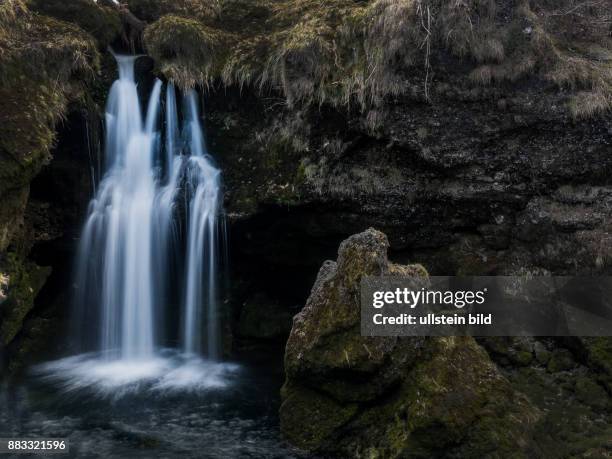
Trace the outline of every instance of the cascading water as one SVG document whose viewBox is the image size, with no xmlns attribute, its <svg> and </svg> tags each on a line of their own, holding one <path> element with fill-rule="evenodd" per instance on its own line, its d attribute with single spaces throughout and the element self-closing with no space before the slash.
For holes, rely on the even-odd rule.
<svg viewBox="0 0 612 459">
<path fill-rule="evenodd" d="M 80 330 L 86 330 L 94 323 L 99 323 L 97 340 L 85 340 L 85 349 L 99 352 L 107 366 L 102 368 L 114 375 L 119 371 L 126 372 L 126 366 L 111 367 L 107 364 L 130 363 L 128 374 L 137 362 L 149 362 L 143 369 L 145 377 L 173 373 L 173 382 L 192 379 L 194 361 L 199 355 L 215 361 L 220 357 L 218 292 L 220 254 L 225 253 L 219 247 L 225 240 L 222 212 L 221 174 L 206 149 L 195 90 L 187 92 L 182 105 L 183 125 L 179 130 L 180 119 L 175 89 L 171 83 L 167 85 L 165 97 L 165 136 L 158 131 L 162 83 L 158 79 L 154 84 L 143 120 L 134 72 L 135 57 L 118 56 L 119 77 L 110 90 L 106 115 L 106 151 L 107 171 L 91 204 L 79 248 L 76 281 L 76 305 Z M 167 315 L 182 317 L 178 338 L 185 361 L 191 362 L 188 371 L 162 358 L 163 336 Z M 76 378 L 71 384 L 82 384 L 83 369 L 93 366 L 90 358 L 85 364 L 78 358 L 70 363 Z M 200 361 L 196 377 L 219 376 L 210 363 L 204 371 Z M 177 262 L 184 250 L 185 263 L 181 270 Z M 181 311 L 168 308 L 171 304 L 182 304 Z M 162 387 L 169 382 L 158 381 Z"/>
<path fill-rule="evenodd" d="M 109 360 L 118 357 L 129 359 L 152 357 L 154 349 L 154 289 L 152 264 L 153 238 L 153 210 L 158 187 L 154 170 L 155 125 L 161 82 L 156 81 L 144 124 L 134 77 L 134 57 L 119 56 L 117 60 L 119 67 L 119 79 L 113 84 L 109 96 L 106 115 L 106 158 L 108 170 L 90 207 L 78 256 L 78 274 L 77 283 L 79 307 L 91 307 L 92 303 L 100 306 L 100 325 L 99 348 Z M 89 295 L 93 292 L 100 297 L 98 301 Z"/>
<path fill-rule="evenodd" d="M 210 157 L 206 151 L 198 114 L 195 92 L 190 91 L 187 96 L 188 113 L 186 126 L 191 154 L 187 163 L 187 195 L 189 199 L 186 278 L 184 314 L 183 327 L 184 331 L 182 343 L 184 351 L 199 354 L 202 350 L 202 339 L 201 332 L 205 323 L 207 354 L 212 360 L 219 357 L 218 342 L 217 281 L 218 237 L 218 219 L 220 202 L 221 176 L 220 171 L 213 166 Z"/>
</svg>

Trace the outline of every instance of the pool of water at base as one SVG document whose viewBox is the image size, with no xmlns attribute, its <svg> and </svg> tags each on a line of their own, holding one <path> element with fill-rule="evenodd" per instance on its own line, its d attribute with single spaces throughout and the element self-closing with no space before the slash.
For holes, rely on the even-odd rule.
<svg viewBox="0 0 612 459">
<path fill-rule="evenodd" d="M 68 385 L 59 375 L 71 372 L 64 367 L 52 368 L 56 373 L 50 377 L 48 367 L 37 367 L 19 379 L 5 380 L 0 388 L 0 438 L 28 437 L 33 438 L 68 438 L 70 453 L 51 457 L 120 458 L 301 458 L 306 457 L 283 441 L 279 431 L 278 410 L 280 402 L 279 389 L 283 381 L 277 365 L 259 363 L 238 363 L 224 377 L 223 384 L 213 384 L 203 387 L 179 387 L 154 391 L 151 383 L 132 385 L 129 391 L 122 391 L 119 386 L 101 393 L 95 384 L 76 387 Z M 19 458 L 43 456 L 18 454 L 13 456 Z"/>
</svg>

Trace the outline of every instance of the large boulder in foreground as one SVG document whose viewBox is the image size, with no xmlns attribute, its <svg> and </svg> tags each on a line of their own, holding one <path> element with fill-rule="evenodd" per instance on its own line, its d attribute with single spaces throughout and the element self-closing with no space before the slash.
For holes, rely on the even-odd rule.
<svg viewBox="0 0 612 459">
<path fill-rule="evenodd" d="M 341 243 L 337 262 L 328 261 L 323 265 L 304 309 L 295 318 L 285 353 L 286 381 L 282 391 L 283 402 L 280 411 L 281 429 L 285 437 L 297 447 L 321 454 L 348 457 L 387 458 L 400 457 L 480 457 L 494 454 L 500 457 L 526 457 L 533 453 L 532 431 L 541 414 L 521 395 L 515 392 L 482 348 L 470 337 L 428 338 L 364 337 L 360 336 L 360 281 L 363 276 L 395 275 L 409 278 L 416 286 L 427 281 L 427 273 L 421 265 L 401 266 L 390 263 L 387 257 L 388 240 L 383 233 L 370 229 Z"/>
</svg>

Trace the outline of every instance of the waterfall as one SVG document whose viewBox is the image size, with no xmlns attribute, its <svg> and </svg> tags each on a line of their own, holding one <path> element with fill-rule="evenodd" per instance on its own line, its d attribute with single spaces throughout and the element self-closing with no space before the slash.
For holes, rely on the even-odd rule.
<svg viewBox="0 0 612 459">
<path fill-rule="evenodd" d="M 186 353 L 198 353 L 202 352 L 202 330 L 205 325 L 207 355 L 212 359 L 219 358 L 217 288 L 218 235 L 219 230 L 218 221 L 220 200 L 221 176 L 220 171 L 213 166 L 211 158 L 207 153 L 198 114 L 195 91 L 190 91 L 186 96 L 187 113 L 185 126 L 190 154 L 187 167 L 188 227 L 186 267 L 186 279 L 182 345 Z"/>
<path fill-rule="evenodd" d="M 169 83 L 166 88 L 164 111 L 160 110 L 162 81 L 155 81 L 143 119 L 134 71 L 135 56 L 116 56 L 120 76 L 111 87 L 106 110 L 106 173 L 90 204 L 78 251 L 75 281 L 78 330 L 90 330 L 92 324 L 99 324 L 93 343 L 88 332 L 83 341 L 86 349 L 100 351 L 106 360 L 145 360 L 154 358 L 159 348 L 164 346 L 165 316 L 172 314 L 183 317 L 177 339 L 185 353 L 205 356 L 211 359 L 219 359 L 219 335 L 218 284 L 220 256 L 223 252 L 219 247 L 225 239 L 220 218 L 222 211 L 221 173 L 206 150 L 195 90 L 186 94 L 182 105 L 183 125 L 181 130 L 175 87 Z M 184 251 L 185 269 L 172 270 L 173 261 Z M 158 130 L 162 113 L 165 119 L 164 135 Z M 183 306 L 180 312 L 169 307 L 174 302 Z M 185 202 L 183 213 L 180 203 Z"/>
</svg>

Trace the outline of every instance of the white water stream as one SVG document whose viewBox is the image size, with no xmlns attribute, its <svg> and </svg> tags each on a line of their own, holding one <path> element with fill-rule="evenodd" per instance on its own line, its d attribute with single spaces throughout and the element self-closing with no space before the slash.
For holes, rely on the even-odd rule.
<svg viewBox="0 0 612 459">
<path fill-rule="evenodd" d="M 153 369 L 173 368 L 177 375 L 176 365 L 160 364 L 160 350 L 168 344 L 163 341 L 169 323 L 177 323 L 176 337 L 184 359 L 193 369 L 195 359 L 219 360 L 221 354 L 219 342 L 219 275 L 220 256 L 225 253 L 219 246 L 225 241 L 224 226 L 221 222 L 222 204 L 221 174 L 207 151 L 201 124 L 196 91 L 191 90 L 185 94 L 182 106 L 182 127 L 174 85 L 168 84 L 165 91 L 165 135 L 159 131 L 162 81 L 155 80 L 144 117 L 134 73 L 135 56 L 116 56 L 120 78 L 113 84 L 109 94 L 106 113 L 106 173 L 91 203 L 79 247 L 75 283 L 78 327 L 90 345 L 83 349 L 95 352 L 103 368 L 98 374 L 116 374 L 115 369 L 131 368 L 130 373 L 138 375 L 140 365 L 146 378 Z M 85 359 L 65 359 L 62 372 L 78 374 L 83 367 L 91 368 L 91 354 Z M 170 268 L 175 259 L 184 260 L 178 275 Z M 174 298 L 174 309 L 165 303 Z M 72 368 L 78 362 L 79 369 Z"/>
</svg>

